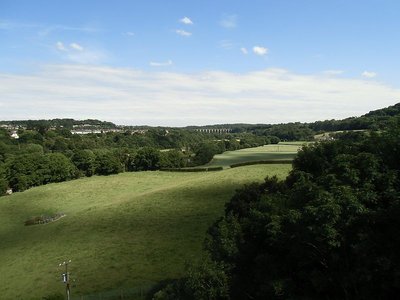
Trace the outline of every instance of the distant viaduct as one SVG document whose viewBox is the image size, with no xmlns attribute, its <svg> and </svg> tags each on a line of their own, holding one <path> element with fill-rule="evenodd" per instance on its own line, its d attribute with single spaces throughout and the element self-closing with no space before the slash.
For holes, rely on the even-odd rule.
<svg viewBox="0 0 400 300">
<path fill-rule="evenodd" d="M 215 133 L 219 134 L 228 133 L 232 131 L 232 129 L 228 128 L 198 128 L 200 129 L 195 129 L 196 131 L 206 133 Z"/>
</svg>

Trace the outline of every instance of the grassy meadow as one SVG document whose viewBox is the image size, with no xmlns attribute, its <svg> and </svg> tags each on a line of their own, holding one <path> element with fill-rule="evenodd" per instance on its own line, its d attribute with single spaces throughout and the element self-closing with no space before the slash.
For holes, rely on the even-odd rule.
<svg viewBox="0 0 400 300">
<path fill-rule="evenodd" d="M 227 151 L 221 154 L 215 155 L 211 162 L 203 166 L 212 167 L 218 167 L 229 168 L 230 165 L 239 163 L 248 162 L 268 160 L 292 160 L 305 142 L 282 142 L 282 143 L 271 145 L 267 145 L 253 148 L 249 148 L 233 151 Z"/>
<path fill-rule="evenodd" d="M 64 292 L 64 285 L 61 281 L 62 268 L 57 265 L 61 262 L 71 259 L 70 269 L 71 279 L 75 280 L 72 287 L 72 295 L 81 299 L 80 295 L 93 294 L 97 292 L 126 288 L 146 287 L 166 279 L 178 278 L 183 274 L 185 262 L 195 259 L 201 255 L 203 241 L 207 228 L 222 214 L 224 206 L 237 188 L 252 181 L 261 181 L 268 175 L 278 175 L 281 179 L 286 176 L 292 166 L 278 164 L 274 165 L 257 165 L 230 169 L 218 172 L 184 173 L 162 172 L 158 171 L 152 172 L 125 173 L 106 177 L 98 176 L 33 188 L 24 192 L 0 198 L 0 299 L 37 299 L 56 292 Z M 42 225 L 24 226 L 24 222 L 34 216 L 47 215 L 64 212 L 66 216 L 54 222 Z"/>
</svg>

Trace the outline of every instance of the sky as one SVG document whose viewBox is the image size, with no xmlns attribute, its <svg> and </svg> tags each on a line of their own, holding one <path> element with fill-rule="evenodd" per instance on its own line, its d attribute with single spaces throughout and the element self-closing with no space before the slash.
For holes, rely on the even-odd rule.
<svg viewBox="0 0 400 300">
<path fill-rule="evenodd" d="M 250 0 L 246 1 L 226 0 L 128 0 L 75 0 L 0 0 L 0 120 L 13 120 L 67 118 L 81 119 L 94 118 L 126 125 L 177 126 L 235 123 L 262 123 L 307 122 L 356 116 L 400 102 L 400 0 Z"/>
</svg>

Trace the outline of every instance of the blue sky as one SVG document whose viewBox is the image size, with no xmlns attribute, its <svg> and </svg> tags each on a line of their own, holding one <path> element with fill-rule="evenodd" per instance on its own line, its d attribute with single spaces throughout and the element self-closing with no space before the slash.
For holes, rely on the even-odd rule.
<svg viewBox="0 0 400 300">
<path fill-rule="evenodd" d="M 362 114 L 370 110 L 397 103 L 400 99 L 400 59 L 400 33 L 400 1 L 371 0 L 333 1 L 286 0 L 228 1 L 223 0 L 205 1 L 37 1 L 0 0 L 0 119 L 53 118 L 57 117 L 96 118 L 113 121 L 119 124 L 140 124 L 177 126 L 232 122 L 271 123 L 339 118 Z"/>
</svg>

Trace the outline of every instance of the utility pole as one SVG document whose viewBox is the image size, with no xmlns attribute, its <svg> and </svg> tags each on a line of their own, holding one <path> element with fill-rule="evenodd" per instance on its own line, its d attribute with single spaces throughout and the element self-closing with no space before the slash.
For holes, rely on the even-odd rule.
<svg viewBox="0 0 400 300">
<path fill-rule="evenodd" d="M 66 285 L 66 294 L 67 300 L 70 300 L 70 288 L 69 277 L 68 268 L 68 264 L 71 263 L 71 260 L 67 261 L 63 261 L 65 262 L 59 264 L 59 266 L 61 266 L 65 265 L 65 273 L 62 274 L 62 279 L 64 284 L 65 283 Z"/>
</svg>

